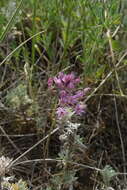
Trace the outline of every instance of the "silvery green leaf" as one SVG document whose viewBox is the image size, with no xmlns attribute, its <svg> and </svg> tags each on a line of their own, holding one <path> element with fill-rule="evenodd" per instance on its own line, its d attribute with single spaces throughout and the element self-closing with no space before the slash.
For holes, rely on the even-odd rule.
<svg viewBox="0 0 127 190">
<path fill-rule="evenodd" d="M 100 173 L 102 175 L 104 183 L 105 183 L 105 185 L 109 186 L 110 182 L 111 181 L 113 177 L 117 175 L 116 171 L 111 167 L 111 166 L 107 165 L 104 167 L 105 168 L 101 170 Z"/>
</svg>

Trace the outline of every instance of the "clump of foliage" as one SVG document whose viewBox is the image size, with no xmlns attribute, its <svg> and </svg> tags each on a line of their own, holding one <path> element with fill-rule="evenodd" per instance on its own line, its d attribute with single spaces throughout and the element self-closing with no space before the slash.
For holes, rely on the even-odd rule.
<svg viewBox="0 0 127 190">
<path fill-rule="evenodd" d="M 101 170 L 100 174 L 101 174 L 105 185 L 108 187 L 110 186 L 110 181 L 111 181 L 113 177 L 117 175 L 117 173 L 111 166 L 107 165 L 106 165 L 103 170 Z"/>
<path fill-rule="evenodd" d="M 12 107 L 14 109 L 18 109 L 23 106 L 27 105 L 31 105 L 32 103 L 32 99 L 29 98 L 27 91 L 27 86 L 24 84 L 22 83 L 20 84 L 15 88 L 11 90 L 10 91 L 7 95 L 6 98 L 6 102 L 7 106 Z"/>
</svg>

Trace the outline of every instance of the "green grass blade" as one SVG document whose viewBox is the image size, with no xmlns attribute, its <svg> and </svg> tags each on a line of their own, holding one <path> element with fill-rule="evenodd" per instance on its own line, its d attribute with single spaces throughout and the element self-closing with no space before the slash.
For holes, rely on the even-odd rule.
<svg viewBox="0 0 127 190">
<path fill-rule="evenodd" d="M 40 32 L 39 32 L 29 38 L 23 42 L 18 46 L 8 55 L 6 57 L 0 64 L 0 66 L 4 64 L 16 51 L 29 41 L 40 34 L 45 32 L 46 31 L 42 31 Z"/>
<path fill-rule="evenodd" d="M 1 35 L 0 38 L 0 42 L 2 42 L 5 38 L 8 32 L 12 26 L 13 24 L 13 22 L 17 15 L 18 14 L 23 2 L 23 0 L 21 0 L 15 11 L 7 24 L 4 31 Z"/>
</svg>

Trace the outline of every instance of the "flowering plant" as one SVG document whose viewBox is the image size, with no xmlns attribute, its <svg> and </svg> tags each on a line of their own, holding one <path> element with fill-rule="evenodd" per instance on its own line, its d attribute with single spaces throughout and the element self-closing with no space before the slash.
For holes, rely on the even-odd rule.
<svg viewBox="0 0 127 190">
<path fill-rule="evenodd" d="M 48 86 L 50 89 L 54 89 L 55 87 L 58 91 L 58 95 L 59 99 L 58 107 L 56 112 L 58 119 L 70 119 L 73 114 L 77 115 L 81 115 L 84 113 L 85 113 L 86 108 L 86 104 L 84 104 L 82 100 L 84 99 L 86 94 L 90 89 L 91 88 L 87 88 L 80 90 L 77 89 L 77 86 L 80 82 L 80 78 L 75 76 L 73 72 L 72 72 L 69 74 L 65 74 L 62 72 L 61 72 L 57 75 L 59 76 L 52 77 L 48 79 Z"/>
<path fill-rule="evenodd" d="M 53 178 L 54 184 L 58 184 L 58 182 L 55 181 L 59 181 L 59 189 L 64 185 L 70 189 L 73 189 L 73 186 L 77 178 L 76 177 L 76 170 L 71 168 L 71 169 L 72 170 L 68 169 L 69 163 L 70 162 L 74 159 L 76 154 L 78 150 L 79 151 L 84 154 L 85 154 L 87 150 L 87 146 L 84 145 L 81 140 L 80 136 L 77 134 L 79 125 L 81 124 L 71 122 L 71 117 L 74 115 L 82 115 L 86 110 L 86 105 L 83 101 L 86 95 L 90 88 L 79 89 L 77 85 L 81 82 L 80 78 L 75 76 L 73 72 L 69 74 L 65 74 L 61 71 L 57 76 L 49 78 L 48 83 L 48 85 L 49 89 L 54 90 L 52 91 L 58 92 L 58 106 L 56 112 L 58 120 L 59 130 L 59 135 L 60 133 L 59 139 L 61 142 L 61 150 L 59 154 L 61 160 L 61 157 L 64 161 L 64 165 L 62 167 L 64 171 L 62 176 L 55 177 Z M 71 181 L 66 180 L 64 179 L 71 179 Z M 73 175 L 73 179 L 72 181 L 72 177 Z"/>
</svg>

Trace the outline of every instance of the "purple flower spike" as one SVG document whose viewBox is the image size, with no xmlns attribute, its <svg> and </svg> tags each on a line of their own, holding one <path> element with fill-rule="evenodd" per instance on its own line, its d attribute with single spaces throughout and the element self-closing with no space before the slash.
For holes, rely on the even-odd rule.
<svg viewBox="0 0 127 190">
<path fill-rule="evenodd" d="M 65 74 L 62 79 L 63 82 L 66 88 L 73 89 L 75 88 L 75 84 L 78 84 L 76 83 L 80 80 L 77 78 L 76 79 L 74 73 L 70 73 L 72 74 L 66 74 L 68 75 Z M 76 80 L 78 79 L 78 81 Z"/>
<path fill-rule="evenodd" d="M 63 85 L 61 79 L 57 77 L 54 77 L 54 81 L 58 88 L 62 89 L 63 87 Z"/>
<path fill-rule="evenodd" d="M 80 83 L 80 78 L 75 76 L 73 72 L 69 74 L 65 74 L 62 72 L 61 72 L 58 74 L 59 75 L 52 78 L 49 78 L 48 82 L 48 86 L 51 88 L 52 87 L 57 89 L 59 100 L 58 106 L 56 113 L 59 120 L 64 119 L 64 120 L 68 120 L 74 115 L 72 114 L 78 115 L 82 115 L 84 112 L 85 114 L 86 106 L 86 105 L 81 102 L 85 98 L 86 94 L 90 89 L 91 88 L 86 88 L 81 90 L 77 90 L 76 88 L 78 83 Z"/>
<path fill-rule="evenodd" d="M 80 78 L 79 77 L 75 79 L 74 83 L 76 84 L 80 83 Z"/>
<path fill-rule="evenodd" d="M 64 83 L 67 83 L 73 81 L 75 77 L 73 73 L 69 74 L 65 75 L 67 74 L 65 74 L 62 79 Z"/>
<path fill-rule="evenodd" d="M 61 119 L 68 114 L 67 110 L 62 107 L 58 107 L 56 112 L 58 119 Z"/>
<path fill-rule="evenodd" d="M 73 82 L 69 82 L 67 85 L 67 88 L 72 89 L 76 88 L 75 87 L 74 83 Z"/>
<path fill-rule="evenodd" d="M 84 95 L 84 90 L 80 90 L 75 93 L 77 94 L 73 96 L 78 99 L 79 99 L 83 97 Z"/>
<path fill-rule="evenodd" d="M 75 113 L 78 115 L 83 115 L 81 114 L 85 113 L 86 105 L 82 103 L 78 104 L 77 104 L 75 108 Z"/>
<path fill-rule="evenodd" d="M 60 93 L 60 98 L 66 97 L 67 96 L 67 92 L 65 90 L 61 90 Z"/>
<path fill-rule="evenodd" d="M 58 77 L 58 78 L 62 80 L 65 75 L 63 72 L 59 72 Z"/>
<path fill-rule="evenodd" d="M 65 90 L 70 89 L 74 89 L 76 84 L 80 82 L 80 78 L 76 78 L 74 74 L 75 73 L 65 74 L 61 72 L 60 72 L 57 77 L 54 77 L 53 79 L 56 86 L 60 89 L 67 89 Z"/>
<path fill-rule="evenodd" d="M 59 104 L 61 105 L 65 105 L 67 103 L 67 99 L 68 95 L 66 91 L 65 90 L 61 90 L 60 93 Z"/>
</svg>

